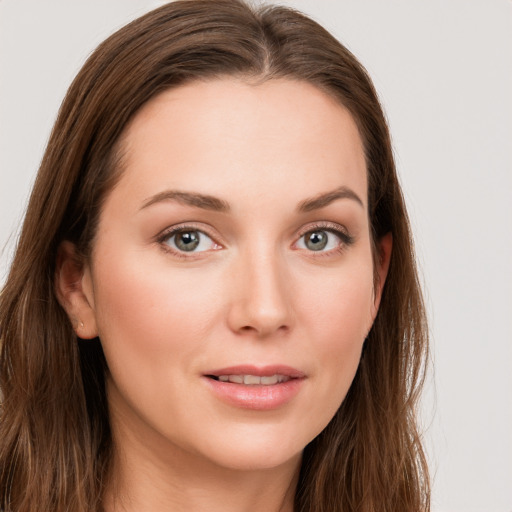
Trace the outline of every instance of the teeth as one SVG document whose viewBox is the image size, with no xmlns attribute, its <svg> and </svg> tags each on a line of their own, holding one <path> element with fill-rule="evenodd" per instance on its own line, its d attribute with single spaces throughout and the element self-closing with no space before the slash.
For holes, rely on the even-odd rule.
<svg viewBox="0 0 512 512">
<path fill-rule="evenodd" d="M 267 376 L 241 375 L 222 375 L 218 376 L 218 380 L 224 382 L 228 382 L 247 385 L 274 385 L 278 383 L 287 382 L 291 378 L 280 374 L 276 374 L 271 376 Z"/>
<path fill-rule="evenodd" d="M 279 382 L 279 377 L 278 375 L 275 375 L 271 376 L 265 376 L 261 377 L 260 382 L 261 380 L 261 384 L 266 385 L 271 385 L 275 384 Z"/>
<path fill-rule="evenodd" d="M 245 375 L 243 378 L 243 383 L 246 385 L 257 385 L 261 383 L 261 377 L 249 375 Z"/>
</svg>

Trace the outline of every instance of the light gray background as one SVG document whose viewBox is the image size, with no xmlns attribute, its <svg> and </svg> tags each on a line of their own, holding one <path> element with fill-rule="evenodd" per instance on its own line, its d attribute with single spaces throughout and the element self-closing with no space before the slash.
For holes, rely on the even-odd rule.
<svg viewBox="0 0 512 512">
<path fill-rule="evenodd" d="M 512 512 L 512 104 L 512 1 L 506 0 L 287 0 L 283 2 L 307 12 L 327 27 L 359 57 L 373 77 L 389 118 L 399 170 L 414 227 L 431 323 L 434 367 L 424 400 L 423 419 L 434 481 L 433 512 Z M 28 194 L 60 102 L 68 85 L 91 50 L 117 27 L 164 2 L 152 0 L 0 0 L 0 247 L 6 246 L 0 261 L 0 283 L 4 278 Z"/>
</svg>

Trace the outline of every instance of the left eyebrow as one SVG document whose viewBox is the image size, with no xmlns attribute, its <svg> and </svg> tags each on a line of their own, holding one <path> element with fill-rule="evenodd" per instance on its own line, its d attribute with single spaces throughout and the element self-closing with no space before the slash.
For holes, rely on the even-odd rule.
<svg viewBox="0 0 512 512">
<path fill-rule="evenodd" d="M 360 197 L 351 189 L 342 185 L 341 187 L 325 193 L 323 193 L 314 197 L 300 202 L 297 207 L 297 211 L 300 213 L 304 213 L 325 207 L 335 201 L 341 199 L 349 199 L 354 201 L 364 208 L 364 204 Z"/>
</svg>

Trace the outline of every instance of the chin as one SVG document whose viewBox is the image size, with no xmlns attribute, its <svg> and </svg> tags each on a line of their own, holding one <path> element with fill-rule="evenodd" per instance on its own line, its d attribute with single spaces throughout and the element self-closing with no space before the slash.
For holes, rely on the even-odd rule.
<svg viewBox="0 0 512 512">
<path fill-rule="evenodd" d="M 259 428 L 253 428 L 251 432 L 244 432 L 232 433 L 222 439 L 211 437 L 207 440 L 207 444 L 201 452 L 203 457 L 207 458 L 216 465 L 228 469 L 242 471 L 262 471 L 280 467 L 289 464 L 299 464 L 303 449 L 310 441 L 309 437 L 302 439 L 281 433 L 271 433 L 268 429 L 259 424 Z"/>
<path fill-rule="evenodd" d="M 218 466 L 229 470 L 246 472 L 269 471 L 288 465 L 299 465 L 302 455 L 302 448 L 299 452 L 291 453 L 273 453 L 270 451 L 266 451 L 255 453 L 254 450 L 240 451 L 233 451 L 217 456 L 211 460 Z"/>
</svg>

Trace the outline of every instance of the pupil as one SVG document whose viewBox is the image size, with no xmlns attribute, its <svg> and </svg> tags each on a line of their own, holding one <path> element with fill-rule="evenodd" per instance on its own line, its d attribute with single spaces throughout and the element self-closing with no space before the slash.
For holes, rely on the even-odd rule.
<svg viewBox="0 0 512 512">
<path fill-rule="evenodd" d="M 314 251 L 322 250 L 327 244 L 327 236 L 326 232 L 320 231 L 316 231 L 318 232 L 313 232 L 308 235 L 306 241 L 306 246 L 310 249 Z"/>
<path fill-rule="evenodd" d="M 191 251 L 195 249 L 199 244 L 199 237 L 197 232 L 191 231 L 189 232 L 184 232 L 176 234 L 176 245 L 180 250 L 187 251 Z"/>
</svg>

